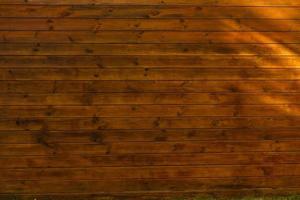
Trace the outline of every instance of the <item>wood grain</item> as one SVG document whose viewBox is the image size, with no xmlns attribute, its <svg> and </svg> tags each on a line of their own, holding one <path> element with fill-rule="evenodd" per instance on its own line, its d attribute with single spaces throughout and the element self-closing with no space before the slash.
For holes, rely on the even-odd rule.
<svg viewBox="0 0 300 200">
<path fill-rule="evenodd" d="M 59 105 L 63 106 L 76 105 L 115 105 L 132 104 L 136 105 L 149 104 L 165 105 L 170 104 L 180 105 L 185 104 L 218 105 L 240 105 L 244 104 L 249 105 L 271 105 L 299 104 L 300 93 L 266 93 L 268 94 L 261 93 L 257 94 L 249 93 L 176 93 L 141 93 L 132 92 L 128 93 L 86 93 L 56 94 L 0 94 L 0 105 L 6 106 L 9 105 L 21 105 L 25 106 L 34 105 Z"/>
<path fill-rule="evenodd" d="M 188 32 L 178 31 L 177 32 L 171 31 L 99 31 L 95 31 L 75 31 L 67 33 L 63 31 L 0 31 L 0 42 L 23 43 L 97 43 L 116 43 L 118 44 L 123 43 L 127 44 L 134 43 L 173 43 L 177 44 L 182 43 L 186 44 L 191 43 L 217 44 L 222 43 L 289 43 L 300 43 L 300 32 L 204 32 L 192 31 Z"/>
<path fill-rule="evenodd" d="M 58 6 L 32 5 L 0 5 L 0 17 L 34 17 L 38 18 L 42 17 L 49 18 L 201 18 L 199 19 L 208 18 L 213 18 L 246 19 L 266 18 L 271 19 L 299 19 L 300 15 L 297 7 L 290 7 L 288 6 L 276 7 L 271 6 L 267 7 L 258 7 L 248 6 L 250 7 L 240 6 L 226 7 L 212 6 L 204 7 L 193 5 L 184 6 L 176 5 L 155 6 L 149 5 L 127 6 L 116 5 L 112 6 L 98 5 L 62 5 Z"/>
<path fill-rule="evenodd" d="M 256 35 L 263 34 L 262 32 L 272 31 L 276 32 L 278 31 L 287 32 L 300 30 L 299 25 L 300 21 L 296 19 L 189 19 L 185 18 L 179 19 L 175 18 L 169 19 L 154 19 L 150 18 L 146 19 L 131 19 L 125 18 L 125 19 L 83 18 L 78 18 L 74 19 L 70 18 L 0 18 L 0 30 L 5 31 L 84 31 L 90 31 L 94 32 L 105 31 L 162 31 L 187 31 L 186 35 L 190 31 L 209 32 L 207 31 L 226 32 L 231 32 L 248 31 L 257 32 Z M 272 35 L 276 38 L 276 33 Z M 234 34 L 233 32 L 228 34 Z M 237 37 L 240 36 L 236 34 Z"/>
<path fill-rule="evenodd" d="M 300 49 L 299 44 L 285 44 L 285 45 L 276 43 L 258 44 L 76 44 L 72 43 L 66 44 L 48 43 L 44 44 L 36 43 L 2 43 L 0 47 L 0 55 L 11 56 L 26 56 L 30 55 L 49 56 L 53 55 L 57 56 L 60 55 L 67 56 L 90 55 L 150 55 L 183 56 L 190 55 L 194 56 L 213 55 L 226 55 L 230 56 L 234 55 L 245 56 L 268 55 L 296 56 Z"/>
<path fill-rule="evenodd" d="M 292 95 L 299 92 L 300 83 L 296 80 L 276 80 L 272 81 L 266 80 L 251 80 L 231 81 L 227 80 L 215 81 L 211 80 L 191 81 L 151 81 L 147 80 L 133 81 L 125 80 L 127 81 L 97 81 L 99 80 L 75 81 L 57 81 L 17 80 L 12 80 L 8 81 L 0 81 L 0 93 L 3 94 L 9 93 L 10 94 L 40 94 L 82 93 L 104 93 L 164 93 L 231 93 L 266 93 L 265 97 L 275 95 L 271 93 L 282 93 L 287 94 L 286 97 L 290 96 L 286 93 L 294 93 Z"/>
<path fill-rule="evenodd" d="M 300 190 L 300 102 L 300 23 L 299 2 L 292 0 L 188 0 L 0 0 L 0 200 L 10 200 L 55 199 L 59 200 L 142 199 L 169 199 L 173 197 L 213 196 L 222 198 L 248 196 L 298 194 Z"/>
<path fill-rule="evenodd" d="M 95 5 L 134 5 L 192 5 L 215 6 L 242 6 L 240 5 L 249 6 L 297 6 L 300 4 L 296 1 L 290 0 L 258 0 L 254 2 L 250 0 L 239 1 L 237 0 L 217 0 L 219 1 L 211 0 L 191 0 L 187 1 L 183 0 L 163 0 L 165 1 L 157 0 L 28 0 L 25 2 L 22 0 L 2 0 L 0 4 L 27 4 L 40 5 L 38 4 L 47 5 L 86 5 L 90 5 L 88 4 Z"/>
<path fill-rule="evenodd" d="M 24 117 L 38 117 L 42 118 L 47 117 L 160 117 L 174 117 L 181 116 L 185 117 L 204 116 L 251 116 L 284 116 L 282 115 L 291 116 L 300 116 L 300 105 L 120 105 L 74 106 L 30 106 L 0 106 L 1 111 L 0 116 L 5 118 Z M 282 112 L 278 112 L 280 109 Z"/>
<path fill-rule="evenodd" d="M 292 56 L 284 55 L 224 55 L 201 55 L 201 57 L 196 55 L 178 55 L 174 56 L 170 55 L 113 55 L 105 55 L 107 56 L 100 55 L 92 56 L 94 55 L 71 56 L 25 56 L 0 56 L 0 68 L 26 68 L 24 69 L 34 68 L 108 68 L 182 68 L 243 68 L 299 68 L 300 60 L 297 55 Z"/>
</svg>

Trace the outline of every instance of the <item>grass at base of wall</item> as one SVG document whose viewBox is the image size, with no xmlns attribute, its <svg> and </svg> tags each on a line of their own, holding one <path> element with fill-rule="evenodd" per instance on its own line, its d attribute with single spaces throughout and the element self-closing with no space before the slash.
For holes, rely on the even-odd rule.
<svg viewBox="0 0 300 200">
<path fill-rule="evenodd" d="M 294 195 L 290 196 L 275 196 L 257 197 L 249 197 L 231 198 L 223 198 L 205 197 L 201 197 L 183 198 L 180 197 L 171 199 L 169 200 L 173 200 L 221 200 L 219 199 L 226 200 L 300 200 L 300 195 Z"/>
</svg>

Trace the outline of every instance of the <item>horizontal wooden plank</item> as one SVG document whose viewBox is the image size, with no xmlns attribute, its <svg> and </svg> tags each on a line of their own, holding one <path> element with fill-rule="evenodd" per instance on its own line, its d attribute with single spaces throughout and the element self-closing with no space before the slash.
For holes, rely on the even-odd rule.
<svg viewBox="0 0 300 200">
<path fill-rule="evenodd" d="M 194 153 L 200 153 L 204 154 L 209 153 L 216 153 L 261 152 L 300 152 L 300 141 L 290 141 L 286 140 L 280 141 L 273 141 L 269 140 L 261 141 L 206 141 L 164 142 L 138 142 L 104 143 L 90 144 L 66 143 L 62 144 L 58 143 L 47 143 L 40 140 L 40 144 L 0 144 L 0 156 L 31 156 L 76 155 L 94 155 L 101 156 L 99 155 L 138 154 L 159 154 Z"/>
<path fill-rule="evenodd" d="M 259 129 L 255 128 L 251 129 L 246 129 L 243 128 L 239 129 L 171 129 L 149 130 L 103 130 L 81 131 L 77 130 L 71 131 L 51 131 L 47 130 L 35 131 L 0 131 L 0 144 L 36 144 L 42 141 L 48 144 L 59 143 L 81 143 L 88 144 L 118 142 L 139 142 L 182 141 L 207 141 L 208 143 L 211 141 L 241 141 L 264 140 L 299 140 L 300 138 L 298 133 L 298 129 L 284 128 L 286 129 L 269 129 L 263 128 Z"/>
<path fill-rule="evenodd" d="M 171 43 L 175 44 L 182 43 L 186 44 L 191 43 L 205 43 L 207 44 L 220 43 L 282 43 L 280 44 L 289 43 L 300 43 L 300 32 L 202 32 L 194 31 L 190 32 L 174 31 L 67 31 L 69 32 L 61 31 L 0 31 L 0 42 L 13 43 L 94 43 L 115 43 L 119 44 L 122 43 L 126 44 L 133 43 Z"/>
<path fill-rule="evenodd" d="M 300 105 L 107 105 L 103 106 L 0 106 L 0 117 L 4 118 L 33 117 L 43 118 L 52 117 L 163 117 L 208 116 L 300 116 Z"/>
<path fill-rule="evenodd" d="M 299 24 L 300 26 L 300 20 L 290 20 L 282 19 L 278 20 L 274 19 L 200 19 L 124 19 L 90 19 L 78 18 L 74 19 L 66 18 L 53 18 L 48 19 L 42 18 L 0 18 L 0 30 L 34 31 L 54 31 L 109 31 L 113 30 L 116 31 L 129 30 L 152 31 L 168 31 L 166 30 L 177 31 L 259 31 L 284 31 L 288 32 L 293 31 L 300 31 Z"/>
<path fill-rule="evenodd" d="M 286 19 L 299 19 L 300 15 L 297 7 L 246 7 L 242 6 L 232 7 L 204 7 L 191 5 L 189 6 L 117 6 L 89 5 L 54 6 L 40 5 L 42 6 L 24 5 L 0 5 L 0 17 L 26 17 L 65 18 L 74 18 L 78 17 L 87 18 L 230 18 L 228 19 L 235 18 L 248 18 L 246 19 L 255 18 Z"/>
<path fill-rule="evenodd" d="M 135 93 L 150 93 L 193 93 L 201 92 L 222 93 L 298 93 L 300 90 L 300 84 L 297 80 L 293 81 L 275 80 L 277 81 L 261 80 L 253 81 L 255 80 L 229 81 L 156 81 L 111 81 L 55 81 L 22 81 L 0 81 L 0 93 L 7 93 L 16 94 L 21 93 L 26 94 L 49 93 L 123 93 Z M 278 100 L 282 98 L 276 98 L 276 94 L 274 98 Z M 286 104 L 288 102 L 282 102 L 282 104 Z M 266 94 L 266 96 L 271 95 L 272 97 L 272 94 Z"/>
<path fill-rule="evenodd" d="M 198 56 L 188 55 L 184 56 L 176 55 L 171 56 L 165 55 L 162 56 L 158 55 L 147 55 L 133 56 L 135 55 L 128 56 L 124 55 L 118 56 L 110 56 L 0 56 L 0 68 L 75 68 L 124 68 L 128 67 L 141 68 L 216 68 L 272 68 L 299 68 L 300 59 L 299 56 L 262 55 L 254 56 L 245 56 L 239 55 L 235 56 L 225 55 L 206 55 Z"/>
<path fill-rule="evenodd" d="M 26 0 L 28 1 L 20 0 L 1 0 L 0 4 L 22 4 L 45 5 L 84 5 L 88 4 L 95 5 L 191 5 L 214 6 L 298 6 L 300 5 L 297 1 L 289 0 L 258 0 L 254 2 L 250 0 L 243 0 L 242 2 L 237 0 L 220 0 L 216 1 L 212 0 L 191 0 L 187 1 L 183 0 L 163 0 L 165 1 L 157 0 Z"/>
<path fill-rule="evenodd" d="M 298 104 L 299 93 L 293 94 L 221 94 L 199 93 L 176 94 L 170 93 L 171 94 L 151 93 L 115 93 L 107 94 L 42 94 L 30 95 L 26 94 L 22 95 L 1 95 L 0 101 L 1 105 L 89 105 L 112 104 L 238 104 L 236 105 L 243 104 Z"/>
<path fill-rule="evenodd" d="M 172 104 L 197 104 L 212 105 L 217 104 L 228 105 L 240 105 L 244 104 L 251 105 L 260 105 L 271 104 L 275 105 L 292 104 L 299 104 L 300 93 L 264 93 L 260 94 L 244 93 L 228 93 L 224 94 L 220 93 L 138 93 L 96 93 L 74 94 L 0 94 L 0 105 L 77 105 L 99 105 L 103 104 L 107 105 L 126 104 L 133 104 L 137 105 L 142 104 L 155 104 L 159 105 Z"/>
<path fill-rule="evenodd" d="M 251 153 L 244 152 L 240 153 L 199 153 L 201 154 L 195 153 L 190 154 L 188 153 L 154 154 L 128 154 L 106 155 L 61 155 L 39 156 L 2 156 L 0 159 L 0 169 L 27 168 L 55 168 L 60 167 L 64 168 L 71 167 L 109 167 L 124 166 L 122 167 L 131 166 L 188 166 L 233 165 L 256 165 L 291 164 L 299 163 L 300 156 L 299 152 L 255 152 Z"/>
<path fill-rule="evenodd" d="M 203 68 L 201 69 L 197 68 L 181 69 L 149 68 L 140 69 L 130 68 L 104 69 L 83 69 L 79 68 L 57 69 L 28 69 L 12 68 L 0 69 L 0 80 L 299 80 L 300 76 L 300 69 L 261 69 L 257 68 L 253 69 L 224 69 L 221 67 L 214 69 Z"/>
<path fill-rule="evenodd" d="M 23 44 L 19 43 L 15 44 L 7 43 L 2 43 L 0 47 L 0 55 L 52 55 L 125 55 L 192 55 L 196 56 L 205 55 L 287 55 L 296 56 L 300 50 L 299 44 L 225 44 L 70 44 L 55 44 L 51 43 L 45 44 Z"/>
<path fill-rule="evenodd" d="M 190 178 L 211 178 L 252 177 L 263 177 L 286 176 L 299 176 L 300 172 L 299 168 L 299 164 L 277 164 L 275 165 L 229 165 L 225 166 L 221 165 L 215 166 L 178 166 L 140 167 L 101 167 L 79 168 L 53 168 L 23 169 L 1 169 L 0 174 L 1 181 L 36 180 L 56 180 L 59 173 L 59 180 L 72 180 L 76 181 L 81 180 L 102 180 L 125 179 L 159 179 Z"/>
<path fill-rule="evenodd" d="M 180 129 L 211 128 L 299 128 L 300 117 L 284 116 L 282 117 L 173 117 L 139 118 L 106 118 L 102 117 L 84 118 L 49 118 L 45 119 L 39 118 L 27 118 L 5 119 L 0 119 L 0 130 L 45 130 L 56 130 L 60 131 L 69 130 L 71 131 L 82 130 L 129 129 Z"/>
<path fill-rule="evenodd" d="M 105 200 L 108 198 L 111 200 L 119 200 L 146 199 L 159 200 L 163 199 L 180 198 L 240 198 L 252 196 L 263 196 L 267 198 L 275 195 L 279 197 L 293 196 L 297 195 L 298 187 L 294 187 L 292 188 L 278 188 L 274 189 L 270 188 L 264 188 L 248 189 L 211 189 L 203 191 L 199 191 L 195 190 L 191 191 L 163 191 L 165 192 L 157 191 L 153 192 L 141 191 L 137 192 L 107 193 L 88 194 L 84 193 L 67 193 L 45 194 L 37 194 L 33 195 L 27 194 L 0 194 L 0 199 L 3 200 L 16 200 L 14 199 L 23 200 L 30 200 L 34 197 L 41 200 L 55 199 L 58 200 Z"/>
<path fill-rule="evenodd" d="M 271 196 L 275 196 L 279 198 L 283 198 L 291 196 L 297 196 L 297 192 L 300 188 L 295 187 L 291 188 L 278 188 L 274 189 L 270 188 L 264 188 L 248 189 L 208 189 L 199 191 L 195 190 L 191 191 L 167 191 L 161 192 L 157 191 L 153 192 L 149 192 L 143 191 L 138 192 L 108 193 L 110 194 L 104 193 L 91 194 L 79 193 L 67 193 L 47 194 L 40 194 L 32 195 L 26 194 L 0 195 L 0 200 L 12 200 L 16 199 L 21 200 L 30 200 L 35 197 L 41 200 L 53 199 L 62 200 L 105 200 L 108 198 L 112 200 L 116 200 L 149 199 L 156 200 L 178 198 L 186 199 L 197 198 L 242 198 L 246 197 L 259 196 L 264 196 L 264 198 L 271 198 Z"/>
<path fill-rule="evenodd" d="M 230 188 L 244 190 L 242 189 L 267 188 L 295 188 L 298 186 L 300 178 L 296 176 L 294 177 L 285 176 L 281 177 L 268 177 L 230 178 L 220 178 L 212 179 L 208 178 L 190 179 L 181 179 L 159 180 L 112 180 L 94 181 L 90 180 L 80 181 L 61 181 L 63 180 L 50 181 L 1 181 L 0 184 L 1 191 L 7 191 L 7 193 L 22 194 L 35 193 L 33 194 L 50 193 L 65 193 L 63 192 L 75 193 L 79 191 L 86 193 L 92 193 L 109 194 L 115 192 L 121 192 L 126 191 L 127 194 L 131 192 L 135 193 L 139 191 L 142 192 L 164 192 L 175 191 L 198 192 L 196 191 L 208 192 L 211 190 L 232 189 Z M 39 185 L 39 188 L 34 186 Z"/>
</svg>

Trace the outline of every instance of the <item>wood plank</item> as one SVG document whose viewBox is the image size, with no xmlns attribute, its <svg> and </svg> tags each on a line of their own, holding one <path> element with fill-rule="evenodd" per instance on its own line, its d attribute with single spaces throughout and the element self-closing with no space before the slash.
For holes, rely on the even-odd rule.
<svg viewBox="0 0 300 200">
<path fill-rule="evenodd" d="M 195 68 L 184 69 L 184 68 L 178 69 L 153 68 L 149 69 L 148 68 L 140 69 L 131 68 L 103 69 L 83 69 L 77 68 L 61 69 L 42 69 L 38 68 L 34 69 L 24 69 L 16 68 L 0 69 L 0 80 L 299 80 L 300 74 L 300 69 L 228 69 L 224 69 L 220 68 L 212 69 L 205 68 L 201 69 Z"/>
<path fill-rule="evenodd" d="M 133 104 L 137 105 L 142 104 L 155 104 L 159 105 L 174 104 L 193 104 L 214 105 L 218 104 L 227 105 L 239 105 L 243 104 L 250 105 L 263 105 L 270 104 L 274 105 L 293 104 L 299 104 L 299 93 L 265 93 L 260 94 L 244 93 L 192 93 L 133 93 L 97 93 L 75 94 L 0 94 L 0 105 L 77 105 L 99 105 Z"/>
<path fill-rule="evenodd" d="M 272 195 L 285 196 L 293 195 L 297 194 L 297 190 L 300 188 L 279 188 L 275 189 L 269 188 L 259 188 L 255 189 L 225 189 L 214 190 L 212 189 L 204 191 L 177 191 L 169 192 L 171 191 L 158 192 L 160 191 L 152 192 L 146 192 L 114 193 L 99 193 L 95 194 L 73 193 L 47 194 L 37 194 L 33 195 L 25 194 L 18 194 L 8 195 L 6 194 L 0 195 L 0 200 L 13 200 L 17 198 L 19 200 L 30 200 L 34 197 L 44 200 L 50 199 L 63 200 L 106 200 L 108 197 L 112 200 L 117 200 L 121 198 L 122 200 L 143 199 L 148 199 L 150 198 L 154 200 L 163 198 L 167 199 L 174 198 L 213 198 L 225 198 L 223 197 L 232 198 L 241 198 L 245 196 L 268 196 Z"/>
<path fill-rule="evenodd" d="M 125 43 L 125 44 L 132 43 L 171 43 L 175 44 L 182 43 L 186 44 L 189 43 L 204 43 L 208 44 L 229 43 L 282 43 L 280 44 L 289 43 L 300 43 L 300 32 L 205 32 L 189 31 L 191 32 L 173 31 L 67 31 L 69 32 L 61 31 L 0 31 L 0 42 L 13 43 L 94 43 L 118 43 L 116 44 Z"/>
<path fill-rule="evenodd" d="M 300 141 L 289 140 L 275 141 L 268 140 L 262 141 L 214 141 L 206 142 L 208 141 L 162 142 L 136 142 L 102 143 L 89 144 L 65 143 L 53 143 L 47 144 L 41 140 L 39 144 L 0 144 L 0 155 L 4 157 L 7 156 L 49 156 L 58 155 L 62 156 L 69 155 L 98 155 L 96 156 L 104 155 L 135 154 L 162 154 L 191 153 L 198 153 L 205 154 L 210 153 L 214 155 L 214 153 L 227 153 L 250 152 L 300 152 Z"/>
<path fill-rule="evenodd" d="M 191 152 L 200 153 L 216 153 L 247 152 L 295 152 L 299 152 L 299 141 L 273 141 L 267 140 L 258 142 L 254 141 L 230 141 L 204 142 L 188 142 L 166 143 L 127 143 L 114 143 L 111 145 L 110 152 L 113 153 L 130 153 L 134 152 L 145 153 L 166 153 L 170 152 L 183 153 L 193 153 Z"/>
<path fill-rule="evenodd" d="M 99 56 L 0 56 L 0 68 L 75 68 L 124 68 L 128 67 L 137 68 L 212 68 L 289 68 L 299 68 L 300 59 L 299 56 L 264 55 L 252 56 L 246 56 L 238 55 L 234 56 L 226 55 L 203 55 L 199 56 L 187 55 L 175 55 L 171 56 L 165 55 L 162 56 L 158 55 L 141 55 L 137 56 L 131 55 L 130 56 L 122 55 L 103 56 L 97 55 Z"/>
<path fill-rule="evenodd" d="M 237 141 L 270 140 L 300 140 L 297 130 L 299 129 L 283 128 L 279 129 L 255 128 L 249 129 L 241 128 L 239 129 L 171 129 L 149 130 L 88 130 L 82 131 L 78 130 L 70 131 L 51 131 L 47 130 L 35 131 L 1 131 L 0 140 L 1 138 L 0 144 L 37 144 L 42 141 L 48 144 L 59 143 L 82 143 L 87 144 L 119 142 L 161 142 L 165 141 L 170 142 L 187 141 L 208 141 L 206 142 L 215 141 Z"/>
<path fill-rule="evenodd" d="M 297 1 L 289 0 L 258 0 L 254 2 L 250 0 L 243 0 L 242 2 L 237 0 L 220 0 L 216 1 L 212 0 L 191 0 L 187 1 L 183 0 L 163 0 L 165 1 L 157 0 L 27 0 L 26 2 L 23 0 L 1 0 L 0 4 L 17 4 L 50 5 L 85 5 L 89 4 L 94 5 L 191 5 L 214 6 L 242 6 L 240 5 L 247 6 L 298 6 L 300 5 Z"/>
<path fill-rule="evenodd" d="M 65 81 L 67 80 L 59 81 L 17 81 L 0 81 L 0 94 L 9 93 L 14 94 L 23 93 L 23 94 L 54 93 L 127 93 L 134 92 L 139 93 L 143 92 L 144 93 L 195 93 L 200 92 L 223 93 L 294 93 L 298 93 L 300 89 L 300 83 L 297 81 L 275 80 L 277 81 L 261 80 L 253 81 L 255 80 L 229 81 L 156 81 L 111 81 Z M 273 94 L 265 94 L 267 96 Z M 277 98 L 275 99 L 279 100 L 282 98 Z"/>
<path fill-rule="evenodd" d="M 94 19 L 78 18 L 74 19 L 70 18 L 52 18 L 48 19 L 42 18 L 0 18 L 0 30 L 7 31 L 7 30 L 14 31 L 70 31 L 126 31 L 130 30 L 143 31 L 254 31 L 258 32 L 265 31 L 282 31 L 286 32 L 295 31 L 300 31 L 299 24 L 300 26 L 300 20 L 291 19 L 293 20 L 282 19 L 278 20 L 274 19 L 175 19 L 177 18 L 171 19 Z"/>
<path fill-rule="evenodd" d="M 213 128 L 299 128 L 299 124 L 300 118 L 292 116 L 284 116 L 280 117 L 172 117 L 140 118 L 106 118 L 102 117 L 84 118 L 49 118 L 45 119 L 37 118 L 28 118 L 6 119 L 0 119 L 0 130 L 33 130 L 33 131 L 46 129 L 47 130 L 61 131 L 68 130 L 72 131 L 81 130 L 95 130 L 118 129 L 132 129 L 130 130 L 139 129 L 182 129 Z"/>
<path fill-rule="evenodd" d="M 196 191 L 208 192 L 211 190 L 222 190 L 230 188 L 238 189 L 261 188 L 280 188 L 284 187 L 291 188 L 296 188 L 299 183 L 299 176 L 292 177 L 284 176 L 282 177 L 264 177 L 266 178 L 259 177 L 237 178 L 220 178 L 212 179 L 208 178 L 190 179 L 172 179 L 168 180 L 162 179 L 154 180 L 112 180 L 94 181 L 90 180 L 80 181 L 71 181 L 73 180 L 65 181 L 59 180 L 53 181 L 4 181 L 0 182 L 1 191 L 13 192 L 19 194 L 25 194 L 32 193 L 36 194 L 47 193 L 60 193 L 64 192 L 71 193 L 75 193 L 78 191 L 83 191 L 86 193 L 91 193 L 110 194 L 116 192 L 122 193 L 125 189 L 126 193 L 134 192 L 135 193 L 139 191 L 142 192 L 151 192 L 149 191 L 158 192 L 181 191 L 198 192 Z M 98 191 L 100 187 L 102 191 Z M 37 185 L 40 187 L 33 187 Z"/>
<path fill-rule="evenodd" d="M 45 168 L 43 167 L 51 168 L 60 167 L 64 168 L 71 167 L 90 167 L 131 166 L 196 166 L 200 165 L 204 166 L 217 165 L 256 165 L 291 164 L 299 163 L 300 156 L 299 152 L 253 152 L 251 153 L 244 152 L 240 153 L 195 153 L 181 153 L 159 154 L 128 154 L 106 155 L 61 155 L 39 156 L 2 156 L 0 159 L 0 169 L 27 168 Z"/>
<path fill-rule="evenodd" d="M 2 169 L 0 172 L 1 181 L 36 180 L 42 180 L 44 181 L 57 179 L 57 174 L 60 174 L 59 180 L 72 180 L 76 181 L 83 180 L 103 180 L 126 179 L 158 179 L 203 178 L 210 178 L 253 177 L 295 176 L 299 176 L 300 172 L 299 168 L 300 164 L 278 164 L 276 165 L 230 165 L 222 166 L 224 165 L 210 166 L 178 166 L 140 167 L 100 167 L 80 168 L 48 168 L 26 169 Z"/>
<path fill-rule="evenodd" d="M 1 114 L 0 112 L 0 117 L 5 118 L 12 118 L 35 117 L 39 118 L 56 117 L 130 117 L 180 117 L 203 116 L 239 116 L 243 117 L 260 116 L 300 116 L 300 105 L 105 105 L 97 106 L 0 106 Z"/>
<path fill-rule="evenodd" d="M 20 55 L 24 56 L 33 55 L 65 55 L 63 56 L 72 55 L 174 55 L 192 55 L 196 56 L 207 55 L 283 55 L 296 56 L 300 50 L 299 44 L 225 44 L 55 44 L 51 43 L 45 44 L 24 44 L 18 43 L 16 44 L 2 43 L 0 47 L 0 55 Z"/>
<path fill-rule="evenodd" d="M 84 5 L 58 6 L 36 5 L 2 5 L 0 7 L 0 17 L 25 17 L 66 18 L 74 18 L 78 17 L 91 18 L 227 18 L 231 19 L 256 18 L 283 19 L 299 19 L 300 15 L 297 7 L 253 7 L 238 6 L 234 7 L 204 7 L 192 5 L 188 6 L 122 6 Z"/>
</svg>

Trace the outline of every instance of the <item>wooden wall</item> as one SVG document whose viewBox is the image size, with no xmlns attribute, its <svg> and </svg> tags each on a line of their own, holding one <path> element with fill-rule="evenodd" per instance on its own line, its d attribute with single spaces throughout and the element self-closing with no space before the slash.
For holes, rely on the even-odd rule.
<svg viewBox="0 0 300 200">
<path fill-rule="evenodd" d="M 300 192 L 300 48 L 300 2 L 295 0 L 0 0 L 0 199 L 51 199 L 55 200 L 98 199 L 102 196 L 112 196 L 122 199 L 131 198 L 135 199 L 162 198 L 171 196 L 214 195 L 222 196 L 247 195 L 283 194 Z"/>
</svg>

